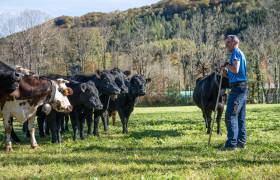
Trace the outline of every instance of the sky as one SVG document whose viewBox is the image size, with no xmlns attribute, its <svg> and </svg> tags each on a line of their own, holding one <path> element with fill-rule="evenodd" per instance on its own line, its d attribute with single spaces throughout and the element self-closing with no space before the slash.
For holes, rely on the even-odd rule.
<svg viewBox="0 0 280 180">
<path fill-rule="evenodd" d="M 46 13 L 51 17 L 56 17 L 64 15 L 73 16 L 80 16 L 85 14 L 89 12 L 111 12 L 117 10 L 126 10 L 130 8 L 140 7 L 145 5 L 149 5 L 157 2 L 160 0 L 0 0 L 0 14 L 5 13 L 16 14 L 25 10 L 39 10 Z"/>
</svg>

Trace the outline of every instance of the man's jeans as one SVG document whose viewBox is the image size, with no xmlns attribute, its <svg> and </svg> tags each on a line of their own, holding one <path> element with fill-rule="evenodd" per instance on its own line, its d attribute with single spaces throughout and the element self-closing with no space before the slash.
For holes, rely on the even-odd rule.
<svg viewBox="0 0 280 180">
<path fill-rule="evenodd" d="M 225 146 L 226 147 L 234 148 L 238 145 L 244 146 L 246 142 L 246 102 L 248 90 L 247 86 L 243 86 L 239 87 L 232 87 L 230 93 L 228 97 L 227 106 L 225 117 L 225 119 L 227 130 L 227 140 Z"/>
</svg>

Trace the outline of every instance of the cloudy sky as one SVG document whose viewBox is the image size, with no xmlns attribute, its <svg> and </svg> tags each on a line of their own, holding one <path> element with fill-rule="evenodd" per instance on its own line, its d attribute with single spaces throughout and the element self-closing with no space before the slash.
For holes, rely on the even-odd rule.
<svg viewBox="0 0 280 180">
<path fill-rule="evenodd" d="M 117 10 L 125 10 L 130 8 L 139 7 L 146 5 L 152 4 L 157 2 L 160 0 L 0 0 L 0 13 L 17 13 L 28 9 L 34 10 L 38 10 L 42 11 L 46 13 L 52 17 L 55 17 L 63 15 L 76 16 L 80 16 L 89 12 L 97 11 L 100 12 L 109 12 Z"/>
</svg>

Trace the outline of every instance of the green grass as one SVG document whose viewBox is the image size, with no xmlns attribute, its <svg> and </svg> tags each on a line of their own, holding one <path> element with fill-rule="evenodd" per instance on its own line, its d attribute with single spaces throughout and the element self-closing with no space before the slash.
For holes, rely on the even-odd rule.
<svg viewBox="0 0 280 180">
<path fill-rule="evenodd" d="M 247 118 L 248 140 L 247 149 L 234 151 L 220 151 L 219 149 L 225 141 L 226 137 L 224 122 L 222 124 L 223 136 L 213 135 L 211 148 L 207 146 L 207 137 L 200 110 L 195 107 L 142 108 L 136 108 L 129 123 L 129 135 L 121 135 L 121 128 L 119 120 L 116 127 L 110 126 L 110 131 L 107 135 L 101 130 L 101 138 L 89 137 L 85 140 L 73 142 L 70 133 L 64 134 L 64 144 L 51 145 L 48 138 L 44 139 L 37 138 L 40 146 L 37 150 L 32 150 L 27 139 L 19 145 L 14 145 L 14 152 L 8 154 L 3 151 L 0 152 L 0 178 L 48 178 L 56 178 L 60 179 L 73 178 L 83 178 L 87 179 L 96 177 L 102 179 L 114 178 L 129 179 L 204 179 L 208 178 L 229 179 L 280 179 L 280 105 L 250 105 L 247 109 Z M 17 133 L 24 139 L 18 124 L 17 125 Z M 4 131 L 1 124 L 0 132 Z M 0 138 L 3 138 L 3 133 Z"/>
</svg>

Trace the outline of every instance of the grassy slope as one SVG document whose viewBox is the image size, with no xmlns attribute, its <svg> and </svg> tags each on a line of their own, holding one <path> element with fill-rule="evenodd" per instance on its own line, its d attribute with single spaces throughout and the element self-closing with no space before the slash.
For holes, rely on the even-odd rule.
<svg viewBox="0 0 280 180">
<path fill-rule="evenodd" d="M 178 178 L 196 178 L 200 177 L 204 179 L 209 176 L 219 178 L 280 179 L 280 163 L 280 105 L 250 105 L 248 108 L 248 145 L 246 150 L 239 150 L 235 152 L 223 152 L 217 149 L 224 144 L 225 134 L 221 136 L 214 134 L 212 147 L 207 147 L 207 138 L 200 112 L 197 108 L 193 107 L 149 108 L 137 108 L 129 124 L 130 132 L 128 135 L 122 135 L 119 127 L 111 127 L 110 134 L 102 134 L 100 138 L 90 137 L 83 141 L 72 142 L 70 133 L 66 135 L 64 144 L 58 145 L 51 145 L 48 139 L 39 139 L 40 148 L 36 150 L 31 150 L 27 141 L 19 145 L 14 145 L 14 153 L 8 154 L 0 151 L 0 179 L 7 177 L 13 178 L 42 177 L 48 178 L 55 177 L 80 177 L 84 178 L 97 177 L 103 178 L 107 177 L 132 179 L 143 176 L 147 178 L 156 178 L 160 177 L 169 178 L 173 177 Z M 21 134 L 18 127 L 18 134 Z M 2 125 L 0 131 L 3 132 Z M 224 122 L 223 129 L 225 133 Z M 0 138 L 3 138 L 2 132 Z"/>
</svg>

